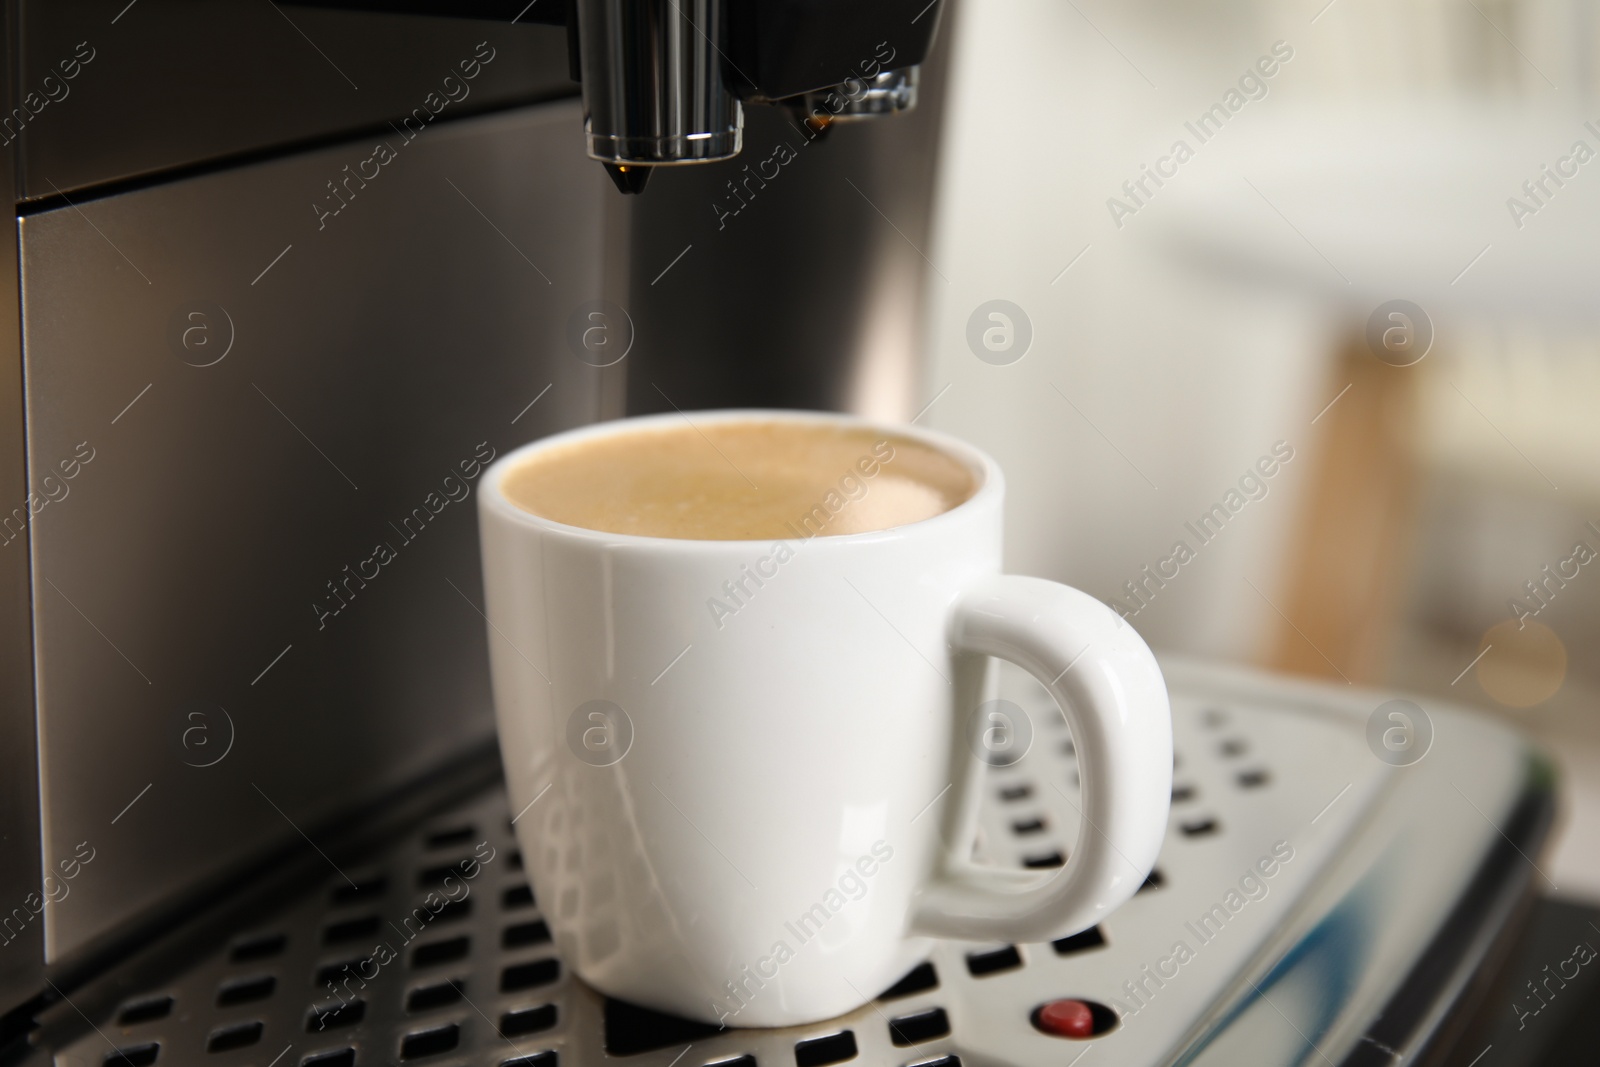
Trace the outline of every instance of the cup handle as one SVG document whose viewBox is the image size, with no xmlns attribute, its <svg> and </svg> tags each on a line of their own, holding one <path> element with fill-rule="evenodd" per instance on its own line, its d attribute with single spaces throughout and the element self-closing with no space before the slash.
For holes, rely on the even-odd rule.
<svg viewBox="0 0 1600 1067">
<path fill-rule="evenodd" d="M 1173 760 L 1170 709 L 1165 682 L 1153 655 L 1142 639 L 1107 606 L 1081 591 L 1040 578 L 998 575 L 975 582 L 957 601 L 951 619 L 951 644 L 959 651 L 1003 658 L 1021 666 L 1045 686 L 1067 717 L 1076 749 L 1080 777 L 1082 826 L 1076 847 L 1063 867 L 1051 873 L 979 866 L 952 851 L 919 894 L 911 918 L 912 933 L 945 938 L 1038 942 L 1079 932 L 1096 924 L 1135 893 L 1153 865 L 1164 837 L 1170 804 Z M 973 813 L 986 776 L 976 756 L 959 782 L 954 813 Z"/>
</svg>

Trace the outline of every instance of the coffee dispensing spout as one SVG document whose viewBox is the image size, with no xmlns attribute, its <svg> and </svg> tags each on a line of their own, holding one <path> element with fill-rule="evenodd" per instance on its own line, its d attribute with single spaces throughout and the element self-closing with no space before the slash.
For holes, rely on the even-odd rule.
<svg viewBox="0 0 1600 1067">
<path fill-rule="evenodd" d="M 568 30 L 575 35 L 575 73 L 582 84 L 588 155 L 604 164 L 621 192 L 640 193 L 654 168 L 730 159 L 741 151 L 744 105 L 773 104 L 786 108 L 813 136 L 827 131 L 834 123 L 889 115 L 915 107 L 918 69 L 933 42 L 943 0 L 573 0 Z"/>
<path fill-rule="evenodd" d="M 277 4 L 566 25 L 573 79 L 581 82 L 588 155 L 603 164 L 622 193 L 641 193 L 654 168 L 729 160 L 741 151 L 744 105 L 777 105 L 789 111 L 812 138 L 827 132 L 835 123 L 891 115 L 916 105 L 918 69 L 932 47 L 944 0 L 565 0 L 525 3 L 520 0 L 273 0 Z"/>
<path fill-rule="evenodd" d="M 641 192 L 653 166 L 699 163 L 737 156 L 742 144 L 742 106 L 723 73 L 724 0 L 577 0 L 577 37 L 588 155 L 606 165 L 619 189 L 627 194 Z"/>
</svg>

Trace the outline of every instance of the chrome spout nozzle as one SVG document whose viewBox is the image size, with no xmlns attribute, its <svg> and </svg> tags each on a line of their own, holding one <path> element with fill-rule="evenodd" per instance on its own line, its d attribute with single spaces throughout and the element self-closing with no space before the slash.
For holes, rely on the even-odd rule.
<svg viewBox="0 0 1600 1067">
<path fill-rule="evenodd" d="M 916 105 L 918 69 L 933 40 L 942 0 L 619 0 L 575 0 L 569 27 L 582 88 L 588 155 L 605 164 L 619 191 L 639 193 L 654 167 L 728 160 L 742 148 L 743 102 L 777 104 L 792 112 L 815 135 L 833 124 L 906 111 Z"/>
<path fill-rule="evenodd" d="M 631 168 L 729 159 L 740 151 L 742 139 L 741 103 L 724 81 L 721 39 L 724 21 L 721 0 L 577 0 L 578 30 L 588 153 L 594 159 L 623 168 L 635 193 L 648 175 L 638 176 Z M 623 187 L 617 169 L 612 176 Z"/>
<path fill-rule="evenodd" d="M 883 71 L 871 78 L 854 77 L 836 85 L 786 98 L 780 102 L 809 124 L 827 126 L 836 121 L 847 121 L 889 115 L 913 109 L 916 105 L 919 69 L 916 65 L 897 69 Z"/>
</svg>

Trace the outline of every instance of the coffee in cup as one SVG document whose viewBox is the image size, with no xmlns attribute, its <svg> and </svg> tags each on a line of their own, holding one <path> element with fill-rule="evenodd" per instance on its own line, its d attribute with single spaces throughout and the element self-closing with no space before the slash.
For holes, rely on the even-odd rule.
<svg viewBox="0 0 1600 1067">
<path fill-rule="evenodd" d="M 531 513 L 569 525 L 604 532 L 666 538 L 726 541 L 845 535 L 902 526 L 944 513 L 969 498 L 976 487 L 972 473 L 954 458 L 913 438 L 844 425 L 767 421 L 697 423 L 687 417 L 663 425 L 577 442 L 537 453 L 505 474 L 501 489 L 512 503 Z"/>
</svg>

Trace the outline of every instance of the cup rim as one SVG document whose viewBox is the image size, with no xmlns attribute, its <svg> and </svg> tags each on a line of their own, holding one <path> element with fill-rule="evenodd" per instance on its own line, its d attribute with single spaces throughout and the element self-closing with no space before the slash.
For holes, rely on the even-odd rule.
<svg viewBox="0 0 1600 1067">
<path fill-rule="evenodd" d="M 997 462 L 984 451 L 952 435 L 917 426 L 835 412 L 788 409 L 735 408 L 669 412 L 605 420 L 562 431 L 528 442 L 495 459 L 485 471 L 480 487 L 480 507 L 514 524 L 542 532 L 607 544 L 696 551 L 764 545 L 796 538 L 718 539 L 678 538 L 602 531 L 563 523 L 525 510 L 508 499 L 500 488 L 504 476 L 513 468 L 539 452 L 593 438 L 609 436 L 686 419 L 695 424 L 759 421 L 779 421 L 851 427 L 912 439 L 942 452 L 966 466 L 978 485 L 968 498 L 947 511 L 918 521 L 884 529 L 845 534 L 814 535 L 804 538 L 805 544 L 840 548 L 902 538 L 911 532 L 933 532 L 991 504 L 1003 493 L 1004 479 Z"/>
</svg>

